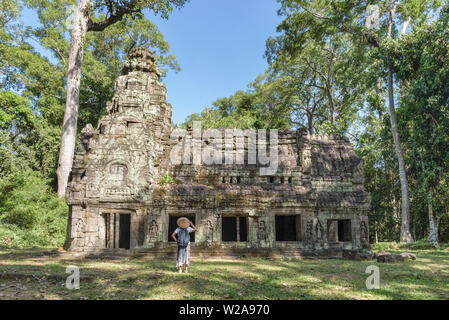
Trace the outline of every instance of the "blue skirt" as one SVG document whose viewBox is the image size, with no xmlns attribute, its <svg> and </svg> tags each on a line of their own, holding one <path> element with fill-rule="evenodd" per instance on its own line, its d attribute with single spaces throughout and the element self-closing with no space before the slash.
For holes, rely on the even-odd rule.
<svg viewBox="0 0 449 320">
<path fill-rule="evenodd" d="M 178 268 L 184 266 L 182 265 L 190 266 L 190 242 L 187 246 L 187 247 L 182 248 L 178 246 L 177 257 L 177 266 Z"/>
</svg>

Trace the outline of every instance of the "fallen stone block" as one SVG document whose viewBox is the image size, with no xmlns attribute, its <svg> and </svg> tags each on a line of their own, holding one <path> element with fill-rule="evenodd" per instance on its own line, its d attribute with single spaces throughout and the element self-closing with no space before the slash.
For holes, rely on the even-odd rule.
<svg viewBox="0 0 449 320">
<path fill-rule="evenodd" d="M 359 260 L 357 261 L 371 260 L 375 258 L 375 254 L 374 254 L 370 252 L 357 251 L 351 250 L 344 250 L 343 253 L 343 258 L 351 260 Z"/>
<path fill-rule="evenodd" d="M 410 253 L 392 254 L 388 252 L 382 251 L 380 251 L 376 254 L 377 262 L 383 263 L 396 262 L 402 262 L 406 260 L 407 259 L 416 260 L 416 255 Z"/>
<path fill-rule="evenodd" d="M 417 260 L 416 259 L 416 255 L 414 254 L 408 253 L 407 252 L 399 254 L 405 259 Z"/>
</svg>

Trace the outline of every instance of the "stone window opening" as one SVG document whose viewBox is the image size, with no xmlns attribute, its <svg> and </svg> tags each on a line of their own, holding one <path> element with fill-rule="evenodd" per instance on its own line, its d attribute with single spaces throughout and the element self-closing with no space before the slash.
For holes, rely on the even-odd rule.
<svg viewBox="0 0 449 320">
<path fill-rule="evenodd" d="M 327 225 L 328 223 L 328 238 L 329 242 L 337 243 L 340 242 L 351 242 L 352 240 L 351 220 L 347 219 L 344 219 L 340 220 L 328 220 Z"/>
<path fill-rule="evenodd" d="M 277 183 L 279 184 L 283 184 L 287 183 L 292 184 L 293 180 L 292 177 L 288 177 L 286 180 L 286 177 L 268 177 L 268 182 L 271 184 Z"/>
<path fill-rule="evenodd" d="M 239 216 L 226 216 L 222 218 L 222 242 L 248 242 L 248 228 L 247 217 Z"/>
<path fill-rule="evenodd" d="M 175 230 L 177 227 L 178 229 L 177 220 L 181 217 L 185 217 L 189 219 L 195 226 L 195 216 L 193 215 L 169 215 L 168 232 L 168 242 L 174 242 L 174 241 L 171 236 Z M 190 234 L 190 240 L 191 242 L 195 242 L 195 233 L 193 232 L 191 233 Z"/>
<path fill-rule="evenodd" d="M 287 241 L 302 241 L 301 230 L 301 215 L 280 215 L 275 217 L 275 225 L 276 241 L 282 242 Z"/>
<path fill-rule="evenodd" d="M 242 183 L 242 181 L 241 177 L 222 177 L 222 182 L 223 184 L 227 183 L 234 184 L 238 184 Z"/>
</svg>

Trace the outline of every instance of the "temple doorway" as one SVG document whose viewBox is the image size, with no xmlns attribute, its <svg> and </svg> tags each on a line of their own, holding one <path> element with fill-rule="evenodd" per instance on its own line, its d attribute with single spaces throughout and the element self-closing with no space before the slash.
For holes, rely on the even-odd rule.
<svg viewBox="0 0 449 320">
<path fill-rule="evenodd" d="M 131 234 L 130 230 L 131 226 L 131 214 L 113 213 L 107 213 L 103 215 L 105 224 L 105 248 L 115 249 L 118 248 L 126 249 L 130 249 L 130 238 Z"/>
</svg>

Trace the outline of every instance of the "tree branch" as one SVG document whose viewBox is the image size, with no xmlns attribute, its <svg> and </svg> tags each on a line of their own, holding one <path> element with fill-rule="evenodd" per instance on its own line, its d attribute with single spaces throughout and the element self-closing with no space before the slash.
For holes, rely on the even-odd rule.
<svg viewBox="0 0 449 320">
<path fill-rule="evenodd" d="M 141 10 L 141 8 L 137 7 L 137 0 L 133 0 L 128 4 L 123 6 L 115 12 L 111 12 L 111 14 L 108 18 L 103 21 L 95 22 L 89 19 L 88 24 L 88 31 L 102 31 L 111 25 L 123 19 L 126 14 L 139 13 Z M 112 10 L 112 8 L 109 9 Z"/>
<path fill-rule="evenodd" d="M 411 17 L 407 17 L 409 18 L 405 21 L 404 22 L 403 24 L 400 32 L 400 36 L 401 36 L 406 33 L 407 28 L 409 25 L 411 21 Z"/>
</svg>

